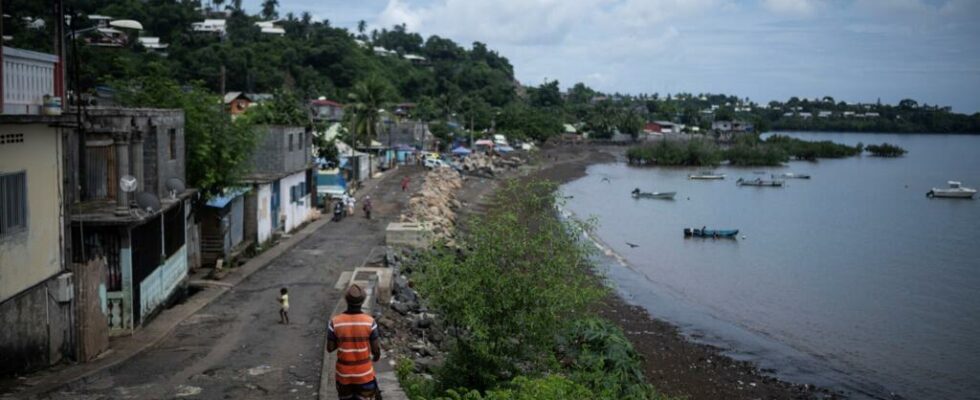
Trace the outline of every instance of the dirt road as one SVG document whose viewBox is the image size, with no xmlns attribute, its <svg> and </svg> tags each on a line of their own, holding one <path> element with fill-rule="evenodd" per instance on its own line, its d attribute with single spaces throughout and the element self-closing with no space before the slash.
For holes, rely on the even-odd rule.
<svg viewBox="0 0 980 400">
<path fill-rule="evenodd" d="M 400 191 L 400 180 L 407 174 L 418 175 L 418 166 L 399 169 L 387 175 L 372 189 L 363 190 L 358 196 L 371 195 L 374 205 L 373 220 L 366 220 L 361 212 L 338 223 L 328 223 L 290 250 L 179 325 L 168 338 L 137 357 L 53 392 L 41 398 L 62 399 L 136 398 L 142 399 L 179 398 L 265 398 L 290 399 L 315 398 L 319 388 L 322 350 L 328 314 L 342 294 L 334 287 L 342 272 L 352 270 L 372 252 L 383 255 L 384 229 L 388 222 L 397 218 L 410 193 Z M 289 289 L 291 325 L 279 325 L 277 297 L 282 286 Z M 413 187 L 421 180 L 412 178 Z"/>
</svg>

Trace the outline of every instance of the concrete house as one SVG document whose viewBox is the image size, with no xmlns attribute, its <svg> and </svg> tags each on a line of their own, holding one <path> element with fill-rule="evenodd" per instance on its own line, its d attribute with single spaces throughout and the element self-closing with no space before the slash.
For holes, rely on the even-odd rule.
<svg viewBox="0 0 980 400">
<path fill-rule="evenodd" d="M 262 246 L 276 234 L 288 233 L 310 220 L 315 212 L 314 196 L 316 192 L 313 178 L 312 133 L 302 127 L 286 126 L 267 126 L 258 128 L 264 131 L 252 159 L 252 171 L 241 183 L 250 186 L 251 190 L 246 197 L 244 205 L 244 238 Z"/>
<path fill-rule="evenodd" d="M 311 111 L 313 119 L 317 121 L 328 122 L 337 122 L 343 120 L 344 110 L 344 106 L 340 103 L 322 98 L 310 102 Z"/>
<path fill-rule="evenodd" d="M 71 239 L 74 263 L 84 263 L 97 258 L 106 260 L 105 289 L 105 305 L 110 333 L 128 333 L 146 322 L 173 296 L 185 285 L 190 261 L 194 260 L 198 242 L 196 229 L 191 221 L 191 198 L 196 192 L 185 185 L 185 169 L 184 116 L 182 110 L 107 108 L 83 109 L 85 126 L 74 139 L 69 151 L 71 168 L 65 173 L 69 190 L 75 200 L 71 213 Z"/>
<path fill-rule="evenodd" d="M 69 243 L 65 235 L 65 226 L 69 213 L 62 180 L 66 161 L 67 139 L 73 128 L 69 117 L 40 115 L 45 95 L 63 96 L 64 92 L 60 77 L 58 56 L 7 47 L 0 49 L 0 326 L 0 375 L 39 368 L 58 362 L 66 357 L 74 359 L 74 325 L 75 301 L 70 268 Z"/>
</svg>

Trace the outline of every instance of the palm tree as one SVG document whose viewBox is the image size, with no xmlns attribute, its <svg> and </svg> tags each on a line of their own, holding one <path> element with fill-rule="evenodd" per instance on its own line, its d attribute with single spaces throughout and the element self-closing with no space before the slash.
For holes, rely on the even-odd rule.
<svg viewBox="0 0 980 400">
<path fill-rule="evenodd" d="M 276 10 L 279 4 L 277 0 L 264 0 L 262 3 L 262 8 L 261 12 L 262 16 L 266 19 L 274 19 L 278 17 L 278 14 Z"/>
<path fill-rule="evenodd" d="M 369 145 L 371 140 L 377 137 L 380 120 L 380 110 L 390 98 L 394 90 L 390 83 L 376 75 L 372 75 L 367 78 L 355 84 L 348 96 L 351 102 L 347 106 L 352 114 L 351 123 L 351 131 L 354 136 L 352 146 L 356 146 L 358 138 Z"/>
</svg>

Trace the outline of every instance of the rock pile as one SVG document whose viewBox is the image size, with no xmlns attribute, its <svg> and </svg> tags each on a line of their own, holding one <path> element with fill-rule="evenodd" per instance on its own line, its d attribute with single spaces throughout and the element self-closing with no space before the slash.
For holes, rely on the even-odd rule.
<svg viewBox="0 0 980 400">
<path fill-rule="evenodd" d="M 412 271 L 411 267 L 417 260 L 414 251 L 405 249 L 397 250 L 390 248 L 385 253 L 385 262 L 392 270 L 394 278 L 392 287 L 393 295 L 390 305 L 383 310 L 378 320 L 381 330 L 385 351 L 392 354 L 392 359 L 409 358 L 414 362 L 417 372 L 428 373 L 444 359 L 444 353 L 441 348 L 446 342 L 447 334 L 436 315 L 428 311 L 419 295 L 412 286 L 410 278 Z"/>
<path fill-rule="evenodd" d="M 491 156 L 481 153 L 472 153 L 463 160 L 460 167 L 464 171 L 470 174 L 481 176 L 492 177 L 504 169 L 509 168 L 515 168 L 527 162 L 518 156 L 498 157 L 500 156 Z"/>
<path fill-rule="evenodd" d="M 456 191 L 461 188 L 463 183 L 459 173 L 450 168 L 436 168 L 426 173 L 421 188 L 409 201 L 406 213 L 401 216 L 402 222 L 425 222 L 431 224 L 436 239 L 451 239 L 456 221 L 456 211 L 461 207 L 461 203 L 456 199 Z"/>
</svg>

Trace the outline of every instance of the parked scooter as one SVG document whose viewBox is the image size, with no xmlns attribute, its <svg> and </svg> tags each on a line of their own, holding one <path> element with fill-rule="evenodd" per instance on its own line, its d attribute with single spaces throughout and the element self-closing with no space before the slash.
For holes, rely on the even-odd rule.
<svg viewBox="0 0 980 400">
<path fill-rule="evenodd" d="M 338 200 L 334 202 L 333 211 L 333 221 L 338 222 L 343 219 L 346 210 L 343 202 Z"/>
</svg>

